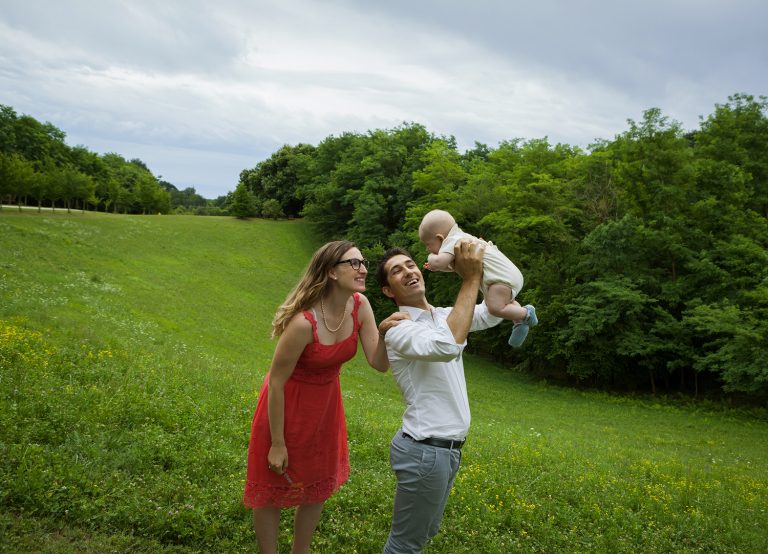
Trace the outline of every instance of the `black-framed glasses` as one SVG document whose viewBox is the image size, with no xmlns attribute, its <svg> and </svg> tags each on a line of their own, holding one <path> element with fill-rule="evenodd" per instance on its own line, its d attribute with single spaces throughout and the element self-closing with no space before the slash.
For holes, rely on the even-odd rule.
<svg viewBox="0 0 768 554">
<path fill-rule="evenodd" d="M 344 263 L 349 263 L 353 270 L 358 271 L 361 266 L 368 268 L 368 260 L 362 259 L 353 258 L 339 261 L 334 265 L 338 265 Z"/>
</svg>

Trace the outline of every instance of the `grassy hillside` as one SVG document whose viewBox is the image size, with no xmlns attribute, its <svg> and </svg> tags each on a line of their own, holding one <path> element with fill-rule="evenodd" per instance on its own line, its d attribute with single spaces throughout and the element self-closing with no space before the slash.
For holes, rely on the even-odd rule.
<svg viewBox="0 0 768 554">
<path fill-rule="evenodd" d="M 23 552 L 255 552 L 249 515 L 240 502 L 251 413 L 275 344 L 267 338 L 274 309 L 293 285 L 318 243 L 303 222 L 238 221 L 224 218 L 114 216 L 101 214 L 35 214 L 0 212 L 0 550 Z M 768 546 L 768 424 L 764 414 L 571 391 L 528 382 L 490 363 L 469 357 L 466 363 L 473 413 L 472 431 L 441 533 L 428 552 L 598 552 L 765 552 Z M 377 374 L 359 358 L 345 366 L 342 379 L 348 420 L 353 474 L 348 484 L 329 501 L 314 544 L 318 552 L 379 552 L 388 531 L 394 483 L 388 464 L 388 444 L 402 412 L 399 394 L 389 376 Z"/>
</svg>

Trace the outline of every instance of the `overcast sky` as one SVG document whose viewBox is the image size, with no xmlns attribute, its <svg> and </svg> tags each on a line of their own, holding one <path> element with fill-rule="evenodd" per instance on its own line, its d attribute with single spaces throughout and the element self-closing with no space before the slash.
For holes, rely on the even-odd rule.
<svg viewBox="0 0 768 554">
<path fill-rule="evenodd" d="M 183 189 L 190 186 L 209 199 L 235 189 L 241 169 L 252 168 L 284 144 L 317 143 L 329 135 L 392 128 L 404 122 L 419 122 L 436 135 L 455 135 L 462 152 L 478 141 L 495 147 L 503 139 L 549 137 L 550 142 L 586 146 L 597 138 L 610 139 L 627 129 L 626 119 L 640 120 L 645 109 L 656 107 L 691 130 L 734 92 L 768 95 L 768 3 L 764 0 L 524 0 L 385 0 L 381 1 L 231 0 L 0 0 L 0 103 L 64 130 L 69 145 L 81 144 L 98 153 L 114 152 L 144 161 L 155 174 Z"/>
</svg>

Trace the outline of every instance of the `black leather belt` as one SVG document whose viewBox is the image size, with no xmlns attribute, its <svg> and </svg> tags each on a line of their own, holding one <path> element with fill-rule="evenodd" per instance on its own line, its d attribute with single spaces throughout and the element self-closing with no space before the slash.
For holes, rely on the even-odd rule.
<svg viewBox="0 0 768 554">
<path fill-rule="evenodd" d="M 461 449 L 464 444 L 465 444 L 466 440 L 454 440 L 435 438 L 427 438 L 420 440 L 415 439 L 407 433 L 403 432 L 402 435 L 403 437 L 411 439 L 415 442 L 420 443 L 442 448 L 455 449 Z"/>
</svg>

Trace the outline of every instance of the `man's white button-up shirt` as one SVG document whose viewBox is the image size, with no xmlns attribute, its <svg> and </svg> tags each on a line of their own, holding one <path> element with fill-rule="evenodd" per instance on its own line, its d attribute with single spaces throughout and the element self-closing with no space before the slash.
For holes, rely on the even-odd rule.
<svg viewBox="0 0 768 554">
<path fill-rule="evenodd" d="M 457 344 L 446 321 L 453 308 L 433 308 L 426 310 L 402 305 L 399 310 L 410 314 L 411 319 L 402 321 L 386 333 L 385 340 L 393 375 L 402 393 L 406 406 L 403 418 L 403 430 L 418 441 L 430 437 L 457 440 L 465 440 L 470 424 L 470 412 L 462 356 L 466 342 Z M 501 319 L 491 315 L 484 301 L 475 307 L 470 331 L 487 329 L 501 323 Z"/>
</svg>

